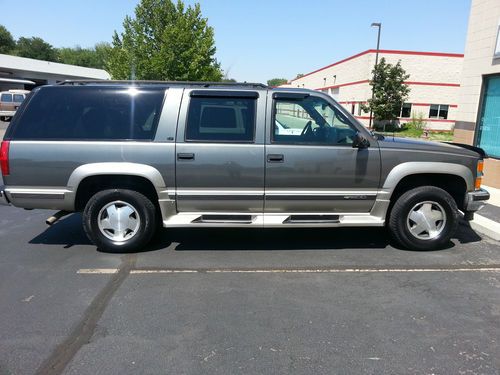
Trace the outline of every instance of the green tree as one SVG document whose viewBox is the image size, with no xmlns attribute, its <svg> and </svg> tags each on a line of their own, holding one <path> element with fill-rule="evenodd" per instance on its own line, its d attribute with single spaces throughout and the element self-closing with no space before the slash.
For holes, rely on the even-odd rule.
<svg viewBox="0 0 500 375">
<path fill-rule="evenodd" d="M 58 60 L 57 55 L 57 51 L 49 43 L 45 42 L 42 38 L 36 37 L 27 38 L 23 37 L 20 37 L 17 42 L 16 47 L 14 53 L 18 56 L 54 62 Z"/>
<path fill-rule="evenodd" d="M 113 78 L 118 79 L 186 80 L 219 81 L 223 76 L 220 66 L 215 57 L 214 29 L 208 25 L 207 19 L 202 17 L 199 3 L 185 8 L 184 3 L 180 0 L 176 4 L 169 0 L 142 0 L 135 9 L 135 17 L 126 17 L 123 23 L 124 30 L 120 35 L 115 31 L 107 67 Z"/>
<path fill-rule="evenodd" d="M 288 80 L 284 78 L 272 78 L 267 81 L 268 86 L 272 86 L 273 87 L 282 85 L 288 83 Z"/>
<path fill-rule="evenodd" d="M 106 63 L 111 46 L 107 43 L 98 43 L 92 48 L 82 48 L 79 46 L 72 48 L 65 47 L 57 50 L 59 61 L 62 63 L 87 67 L 94 68 L 103 69 L 106 67 Z"/>
<path fill-rule="evenodd" d="M 402 67 L 400 61 L 395 65 L 390 64 L 386 62 L 385 58 L 382 58 L 372 71 L 374 79 L 369 83 L 373 88 L 374 94 L 373 99 L 368 99 L 368 105 L 363 105 L 362 109 L 366 112 L 373 111 L 375 121 L 380 121 L 387 120 L 391 121 L 397 119 L 400 113 L 403 103 L 407 100 L 410 89 L 404 82 L 410 77 Z"/>
<path fill-rule="evenodd" d="M 3 54 L 7 54 L 11 53 L 14 49 L 16 45 L 14 38 L 13 38 L 11 33 L 2 25 L 0 25 L 0 53 Z"/>
</svg>

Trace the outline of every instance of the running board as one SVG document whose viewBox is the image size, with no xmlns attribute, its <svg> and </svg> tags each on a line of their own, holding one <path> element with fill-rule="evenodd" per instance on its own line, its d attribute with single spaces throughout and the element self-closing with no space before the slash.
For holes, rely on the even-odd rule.
<svg viewBox="0 0 500 375">
<path fill-rule="evenodd" d="M 283 224 L 316 224 L 339 223 L 340 219 L 339 215 L 291 215 L 283 221 Z"/>
<path fill-rule="evenodd" d="M 254 217 L 250 215 L 225 215 L 220 214 L 216 215 L 202 215 L 191 222 L 194 223 L 209 223 L 211 224 L 216 223 L 225 224 L 223 223 L 236 224 L 250 224 L 254 221 Z"/>
<path fill-rule="evenodd" d="M 368 226 L 384 226 L 384 219 L 379 217 L 373 216 L 368 213 L 341 213 L 337 214 L 325 213 L 265 213 L 267 214 L 242 212 L 235 213 L 215 212 L 183 212 L 168 217 L 163 220 L 163 224 L 165 228 L 186 227 L 218 227 L 222 228 L 237 227 L 275 228 L 286 227 L 319 227 Z"/>
</svg>

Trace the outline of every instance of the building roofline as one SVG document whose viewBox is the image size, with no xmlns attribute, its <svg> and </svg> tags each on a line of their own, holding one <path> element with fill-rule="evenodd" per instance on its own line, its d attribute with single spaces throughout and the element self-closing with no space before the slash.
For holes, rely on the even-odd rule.
<svg viewBox="0 0 500 375">
<path fill-rule="evenodd" d="M 18 70 L 28 71 L 45 74 L 50 74 L 72 76 L 77 77 L 99 79 L 109 79 L 110 77 L 109 73 L 102 69 L 91 68 L 61 63 L 22 57 L 4 54 L 0 54 L 0 68 L 8 70 L 20 71 Z"/>
<path fill-rule="evenodd" d="M 380 49 L 378 53 L 385 54 L 391 54 L 414 55 L 427 56 L 448 57 L 463 58 L 465 54 L 454 53 L 434 52 L 416 51 L 396 50 L 392 50 Z M 376 53 L 377 49 L 369 49 L 333 63 L 313 71 L 303 75 L 302 77 L 290 80 L 290 82 L 293 82 L 304 77 L 308 76 L 331 67 L 338 65 L 361 56 L 371 53 Z"/>
</svg>

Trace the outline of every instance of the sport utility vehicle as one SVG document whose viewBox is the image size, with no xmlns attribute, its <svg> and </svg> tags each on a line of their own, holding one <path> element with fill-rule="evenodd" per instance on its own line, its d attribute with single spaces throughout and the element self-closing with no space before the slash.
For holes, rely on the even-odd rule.
<svg viewBox="0 0 500 375">
<path fill-rule="evenodd" d="M 430 249 L 444 246 L 455 232 L 461 211 L 468 220 L 490 195 L 480 188 L 484 151 L 471 146 L 374 136 L 327 94 L 303 89 L 270 88 L 259 84 L 184 83 L 174 82 L 79 82 L 37 88 L 23 104 L 10 125 L 2 143 L 0 157 L 5 186 L 1 188 L 0 199 L 19 207 L 63 210 L 49 219 L 49 224 L 69 212 L 82 211 L 84 231 L 96 245 L 108 251 L 135 251 L 146 245 L 158 227 L 261 227 L 285 228 L 308 227 L 385 226 L 401 245 L 411 249 Z"/>
</svg>

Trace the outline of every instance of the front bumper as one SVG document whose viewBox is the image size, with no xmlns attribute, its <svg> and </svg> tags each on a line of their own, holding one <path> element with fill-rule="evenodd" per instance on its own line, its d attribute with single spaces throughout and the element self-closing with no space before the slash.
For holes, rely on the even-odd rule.
<svg viewBox="0 0 500 375">
<path fill-rule="evenodd" d="M 490 195 L 488 191 L 484 189 L 480 189 L 472 192 L 468 192 L 466 196 L 465 205 L 465 212 L 474 212 L 479 210 L 483 207 L 485 203 L 490 197 Z"/>
<path fill-rule="evenodd" d="M 7 198 L 4 190 L 4 186 L 0 186 L 0 205 L 10 205 L 10 203 Z"/>
</svg>

